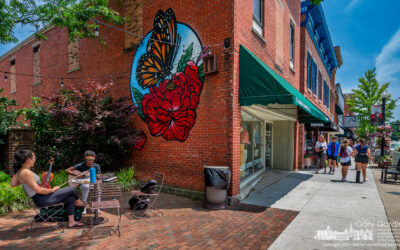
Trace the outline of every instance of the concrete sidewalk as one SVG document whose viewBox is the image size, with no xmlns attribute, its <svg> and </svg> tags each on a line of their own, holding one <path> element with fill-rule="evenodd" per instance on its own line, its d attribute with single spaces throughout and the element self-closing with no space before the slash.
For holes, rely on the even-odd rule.
<svg viewBox="0 0 400 250">
<path fill-rule="evenodd" d="M 354 183 L 356 172 L 351 165 L 347 179 L 350 181 L 346 183 L 341 182 L 341 168 L 337 169 L 335 175 L 321 174 L 313 174 L 313 170 L 295 172 L 269 171 L 255 187 L 254 191 L 245 199 L 245 203 L 290 210 L 301 211 L 298 215 L 272 245 L 269 249 L 397 249 L 384 208 L 370 169 L 367 169 L 368 182 L 361 184 Z"/>
</svg>

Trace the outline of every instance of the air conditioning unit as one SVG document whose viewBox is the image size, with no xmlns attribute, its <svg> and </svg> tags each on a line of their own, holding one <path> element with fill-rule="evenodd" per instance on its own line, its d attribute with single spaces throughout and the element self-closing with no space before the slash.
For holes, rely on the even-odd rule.
<svg viewBox="0 0 400 250">
<path fill-rule="evenodd" d="M 218 59 L 217 55 L 210 55 L 203 58 L 203 64 L 204 74 L 210 74 L 218 72 L 218 66 L 217 59 Z"/>
</svg>

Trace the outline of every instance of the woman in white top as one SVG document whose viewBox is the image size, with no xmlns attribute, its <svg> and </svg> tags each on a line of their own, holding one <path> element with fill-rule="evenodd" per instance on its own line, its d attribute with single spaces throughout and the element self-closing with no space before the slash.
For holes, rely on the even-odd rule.
<svg viewBox="0 0 400 250">
<path fill-rule="evenodd" d="M 346 138 L 341 145 L 339 152 L 340 157 L 340 161 L 342 168 L 342 181 L 344 182 L 348 181 L 346 179 L 348 171 L 348 169 L 351 164 L 351 154 L 353 153 L 353 149 L 349 146 L 348 145 L 348 141 Z"/>
<path fill-rule="evenodd" d="M 319 168 L 322 165 L 324 169 L 324 173 L 326 173 L 326 155 L 327 145 L 325 141 L 325 139 L 323 135 L 321 135 L 320 134 L 319 139 L 316 143 L 315 148 L 317 158 L 316 159 L 316 169 L 315 174 L 318 174 Z"/>
</svg>

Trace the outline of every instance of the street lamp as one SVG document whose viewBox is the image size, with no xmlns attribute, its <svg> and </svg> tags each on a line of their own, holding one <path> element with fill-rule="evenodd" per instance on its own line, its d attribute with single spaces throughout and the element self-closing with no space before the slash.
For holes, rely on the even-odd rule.
<svg viewBox="0 0 400 250">
<path fill-rule="evenodd" d="M 382 93 L 381 98 L 382 96 L 382 122 L 383 124 L 381 125 L 385 126 L 385 109 L 386 99 L 388 95 L 388 94 L 386 90 L 386 88 Z M 385 140 L 384 135 L 381 140 L 381 156 L 384 156 L 384 154 Z"/>
</svg>

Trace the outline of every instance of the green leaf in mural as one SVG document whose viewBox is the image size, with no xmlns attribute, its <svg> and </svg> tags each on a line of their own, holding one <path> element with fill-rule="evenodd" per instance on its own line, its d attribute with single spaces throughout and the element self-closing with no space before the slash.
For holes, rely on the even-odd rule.
<svg viewBox="0 0 400 250">
<path fill-rule="evenodd" d="M 132 87 L 132 91 L 136 102 L 136 104 L 138 107 L 138 115 L 143 119 L 147 118 L 145 114 L 144 114 L 142 109 L 142 105 L 141 103 L 143 98 L 143 94 L 139 92 L 136 88 Z"/>
<path fill-rule="evenodd" d="M 181 58 L 178 65 L 177 72 L 184 72 L 184 70 L 186 66 L 187 61 L 191 60 L 193 48 L 193 43 L 192 43 L 187 50 L 184 51 L 184 53 Z"/>
<path fill-rule="evenodd" d="M 200 81 L 203 82 L 204 82 L 204 77 L 205 77 L 204 73 L 203 64 L 202 64 L 198 67 L 199 77 Z"/>
</svg>

